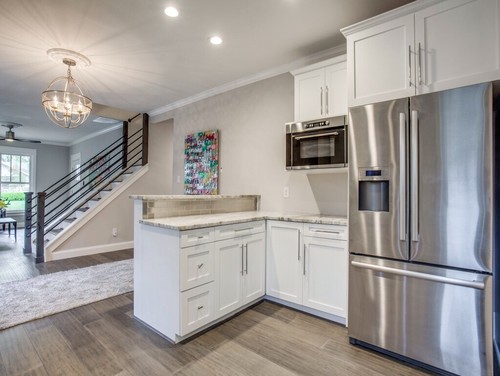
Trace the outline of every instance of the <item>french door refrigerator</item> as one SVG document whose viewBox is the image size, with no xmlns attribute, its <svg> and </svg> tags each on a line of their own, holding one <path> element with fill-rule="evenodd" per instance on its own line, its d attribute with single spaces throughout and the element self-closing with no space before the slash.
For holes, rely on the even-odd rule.
<svg viewBox="0 0 500 376">
<path fill-rule="evenodd" d="M 495 225 L 493 208 L 495 191 L 494 157 L 493 84 L 486 83 L 452 90 L 351 108 L 349 126 L 349 248 L 350 253 L 348 330 L 351 343 L 362 345 L 416 362 L 435 371 L 463 375 L 493 375 L 493 254 Z"/>
</svg>

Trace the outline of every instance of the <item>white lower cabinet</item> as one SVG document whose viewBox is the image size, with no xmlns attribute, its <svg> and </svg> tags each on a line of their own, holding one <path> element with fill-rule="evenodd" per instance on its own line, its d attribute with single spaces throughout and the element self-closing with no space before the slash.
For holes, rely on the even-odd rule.
<svg viewBox="0 0 500 376">
<path fill-rule="evenodd" d="M 302 238 L 303 224 L 279 221 L 268 221 L 267 226 L 267 270 L 266 287 L 267 295 L 282 299 L 293 303 L 302 304 L 302 281 L 301 274 Z"/>
<path fill-rule="evenodd" d="M 179 334 L 183 336 L 211 322 L 215 318 L 214 289 L 214 281 L 181 293 L 180 299 L 181 301 L 181 329 Z"/>
<path fill-rule="evenodd" d="M 304 236 L 303 282 L 303 305 L 317 310 L 329 313 L 345 318 L 347 317 L 347 277 L 348 253 L 346 247 L 346 241 L 319 238 Z"/>
<path fill-rule="evenodd" d="M 348 262 L 347 235 L 345 226 L 327 225 L 320 225 L 274 221 L 268 221 L 267 230 L 267 284 L 266 289 L 269 296 L 307 307 L 343 318 L 347 318 L 347 278 Z"/>
<path fill-rule="evenodd" d="M 266 294 L 279 299 L 342 317 L 346 317 L 347 275 L 347 232 L 344 226 L 316 225 L 268 220 L 267 229 L 264 220 L 185 231 L 179 231 L 141 224 L 135 241 L 134 270 L 134 315 L 155 330 L 175 342 L 181 341 L 203 328 L 261 298 Z"/>
<path fill-rule="evenodd" d="M 219 241 L 215 243 L 215 257 L 217 288 L 217 309 L 216 316 L 221 317 L 265 295 L 265 231 L 258 234 L 231 239 Z"/>
</svg>

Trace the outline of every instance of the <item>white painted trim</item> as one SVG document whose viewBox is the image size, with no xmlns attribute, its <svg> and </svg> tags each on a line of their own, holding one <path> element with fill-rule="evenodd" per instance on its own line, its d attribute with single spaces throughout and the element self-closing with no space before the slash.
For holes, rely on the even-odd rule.
<svg viewBox="0 0 500 376">
<path fill-rule="evenodd" d="M 52 257 L 50 261 L 70 258 L 90 255 L 102 253 L 106 252 L 110 252 L 133 248 L 133 241 L 128 241 L 126 242 L 114 243 L 72 249 L 59 251 L 52 253 Z"/>
<path fill-rule="evenodd" d="M 289 302 L 284 300 L 267 295 L 265 295 L 263 299 L 273 302 L 295 309 L 299 311 L 305 312 L 315 316 L 323 318 L 346 326 L 346 319 L 342 317 L 335 315 L 327 313 L 298 304 Z"/>
<path fill-rule="evenodd" d="M 61 245 L 101 211 L 129 187 L 146 173 L 149 168 L 147 164 L 137 171 L 130 177 L 123 182 L 120 186 L 114 189 L 110 194 L 99 200 L 98 204 L 88 209 L 84 215 L 73 222 L 48 243 L 45 248 L 45 258 L 48 262 L 53 259 L 50 255 L 57 253 L 57 248 Z"/>
<path fill-rule="evenodd" d="M 368 19 L 349 26 L 345 27 L 340 30 L 345 37 L 346 37 L 352 34 L 395 19 L 412 14 L 422 9 L 426 8 L 439 2 L 441 2 L 444 0 L 418 0 L 408 4 L 386 12 Z"/>
<path fill-rule="evenodd" d="M 80 143 L 88 140 L 94 138 L 121 128 L 123 127 L 123 123 L 120 123 L 113 126 L 88 135 L 75 140 L 68 144 L 65 145 L 68 146 L 74 146 Z"/>
<path fill-rule="evenodd" d="M 297 69 L 290 72 L 293 76 L 311 71 L 318 69 L 323 68 L 327 66 L 336 64 L 341 62 L 345 62 L 347 59 L 345 53 L 344 55 L 338 56 L 334 58 L 329 59 Z"/>
<path fill-rule="evenodd" d="M 151 123 L 157 123 L 168 119 L 170 116 L 162 116 L 173 110 L 199 101 L 228 91 L 232 90 L 269 78 L 291 71 L 310 64 L 317 63 L 318 61 L 328 59 L 346 53 L 346 45 L 340 45 L 305 57 L 287 64 L 262 72 L 233 81 L 180 100 L 174 102 L 153 110 L 149 112 Z"/>
<path fill-rule="evenodd" d="M 37 189 L 36 183 L 36 161 L 37 149 L 25 148 L 19 148 L 8 146 L 0 146 L 0 154 L 22 155 L 31 157 L 30 166 L 30 192 L 35 192 Z"/>
</svg>

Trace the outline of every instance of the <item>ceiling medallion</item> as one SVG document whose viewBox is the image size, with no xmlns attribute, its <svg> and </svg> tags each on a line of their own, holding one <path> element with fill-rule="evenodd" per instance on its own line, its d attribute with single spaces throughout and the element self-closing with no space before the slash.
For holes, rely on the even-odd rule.
<svg viewBox="0 0 500 376">
<path fill-rule="evenodd" d="M 49 49 L 46 54 L 54 61 L 63 63 L 68 66 L 67 75 L 58 77 L 51 82 L 48 87 L 42 94 L 42 104 L 49 118 L 57 125 L 64 128 L 76 128 L 85 122 L 89 116 L 92 109 L 92 101 L 89 97 L 85 96 L 73 77 L 71 73 L 71 67 L 77 66 L 77 62 L 81 66 L 89 66 L 91 63 L 89 59 L 83 55 L 73 51 L 62 49 Z"/>
</svg>

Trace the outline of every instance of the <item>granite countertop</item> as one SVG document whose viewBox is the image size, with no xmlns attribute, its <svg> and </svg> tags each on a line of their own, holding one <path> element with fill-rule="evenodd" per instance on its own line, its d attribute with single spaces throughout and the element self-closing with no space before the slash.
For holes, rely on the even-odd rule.
<svg viewBox="0 0 500 376">
<path fill-rule="evenodd" d="M 249 211 L 247 212 L 239 212 L 218 214 L 200 215 L 151 219 L 143 219 L 138 222 L 148 225 L 164 228 L 182 231 L 215 226 L 233 224 L 258 220 L 279 220 L 293 222 L 301 222 L 319 224 L 326 224 L 347 226 L 347 216 L 333 216 L 302 214 L 288 214 L 273 212 Z"/>
</svg>

